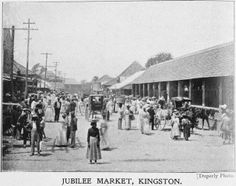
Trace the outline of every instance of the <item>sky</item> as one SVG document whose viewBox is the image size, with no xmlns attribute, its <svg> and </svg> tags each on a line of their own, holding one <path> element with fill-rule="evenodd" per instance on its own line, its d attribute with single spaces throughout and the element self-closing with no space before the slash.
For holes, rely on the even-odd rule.
<svg viewBox="0 0 236 186">
<path fill-rule="evenodd" d="M 170 52 L 174 58 L 193 52 L 227 42 L 233 41 L 234 37 L 234 15 L 233 2 L 215 2 L 211 1 L 207 2 L 200 1 L 194 2 L 162 2 L 164 1 L 154 2 L 150 1 L 148 2 L 46 2 L 5 2 L 3 5 L 3 27 L 10 27 L 13 25 L 17 28 L 24 28 L 23 22 L 27 22 L 28 18 L 35 23 L 31 28 L 38 28 L 39 30 L 31 32 L 29 67 L 31 68 L 34 64 L 39 63 L 45 66 L 45 56 L 40 54 L 46 52 L 52 53 L 48 60 L 48 65 L 53 66 L 53 62 L 59 62 L 58 69 L 63 75 L 65 72 L 67 78 L 73 78 L 78 81 L 85 80 L 90 81 L 95 75 L 100 77 L 107 74 L 113 77 L 118 75 L 134 61 L 138 62 L 144 66 L 148 59 L 160 52 Z M 26 67 L 26 61 L 27 31 L 21 31 L 19 30 L 15 32 L 15 60 Z M 55 70 L 51 66 L 49 70 Z"/>
</svg>

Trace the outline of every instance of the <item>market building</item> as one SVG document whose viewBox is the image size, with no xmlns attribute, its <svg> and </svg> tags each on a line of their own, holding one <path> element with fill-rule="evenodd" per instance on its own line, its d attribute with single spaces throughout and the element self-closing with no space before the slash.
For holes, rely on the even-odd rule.
<svg viewBox="0 0 236 186">
<path fill-rule="evenodd" d="M 145 70 L 145 69 L 141 64 L 136 61 L 134 61 L 124 70 L 116 77 L 104 84 L 104 86 L 114 93 L 117 94 L 121 94 L 130 95 L 132 92 L 132 86 L 126 86 L 131 83 L 130 80 L 132 80 L 133 81 L 134 76 L 135 77 L 136 77 L 138 72 Z M 125 86 L 122 86 L 124 85 L 119 83 L 125 82 Z M 128 78 L 131 79 L 127 81 L 126 82 L 125 80 Z M 131 78 L 130 77 L 132 76 L 133 78 Z"/>
<path fill-rule="evenodd" d="M 112 79 L 104 84 L 105 87 L 108 88 L 115 84 L 119 83 L 126 79 L 128 77 L 136 73 L 137 72 L 144 70 L 146 69 L 141 65 L 141 64 L 136 61 L 133 62 L 124 70 L 116 77 Z"/>
<path fill-rule="evenodd" d="M 209 107 L 219 107 L 219 105 L 225 104 L 232 108 L 234 105 L 234 42 L 229 43 L 226 43 L 202 50 L 180 57 L 152 66 L 145 71 L 142 75 L 135 79 L 132 83 L 132 92 L 134 96 L 138 95 L 142 97 L 148 96 L 153 97 L 151 96 L 159 97 L 164 96 L 166 100 L 170 99 L 171 97 L 184 96 L 191 98 L 193 105 L 199 105 Z"/>
<path fill-rule="evenodd" d="M 128 77 L 126 79 L 119 83 L 117 83 L 113 85 L 108 89 L 115 91 L 116 91 L 117 95 L 131 95 L 132 93 L 132 84 L 130 84 L 134 81 L 133 80 L 140 76 L 140 75 L 144 73 L 144 69 L 143 71 L 139 71 Z"/>
</svg>

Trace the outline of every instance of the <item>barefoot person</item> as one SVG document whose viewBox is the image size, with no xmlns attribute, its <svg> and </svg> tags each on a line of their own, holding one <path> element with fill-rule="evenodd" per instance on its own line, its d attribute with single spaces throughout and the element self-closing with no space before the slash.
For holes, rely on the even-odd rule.
<svg viewBox="0 0 236 186">
<path fill-rule="evenodd" d="M 97 162 L 97 160 L 101 159 L 100 141 L 99 129 L 97 127 L 97 121 L 95 120 L 94 119 L 91 123 L 91 125 L 92 127 L 88 129 L 87 140 L 88 144 L 87 155 L 87 159 L 91 160 L 90 161 L 90 163 L 91 165 L 93 160 L 96 164 Z"/>
</svg>

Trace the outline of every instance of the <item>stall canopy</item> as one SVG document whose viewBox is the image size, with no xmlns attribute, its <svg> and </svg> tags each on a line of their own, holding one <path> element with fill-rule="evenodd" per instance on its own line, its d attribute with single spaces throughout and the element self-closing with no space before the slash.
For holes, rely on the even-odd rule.
<svg viewBox="0 0 236 186">
<path fill-rule="evenodd" d="M 132 88 L 128 86 L 132 84 L 130 83 L 133 82 L 133 81 L 144 73 L 144 71 L 141 71 L 137 72 L 130 76 L 120 83 L 115 84 L 109 88 L 114 90 L 121 89 L 130 89 Z"/>
</svg>

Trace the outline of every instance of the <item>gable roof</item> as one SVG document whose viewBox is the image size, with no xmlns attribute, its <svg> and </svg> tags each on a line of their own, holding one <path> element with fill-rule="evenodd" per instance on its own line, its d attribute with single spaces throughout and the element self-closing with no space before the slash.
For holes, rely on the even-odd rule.
<svg viewBox="0 0 236 186">
<path fill-rule="evenodd" d="M 111 86 L 115 84 L 120 82 L 120 79 L 121 77 L 126 78 L 136 73 L 137 72 L 145 70 L 145 69 L 142 65 L 135 61 L 130 65 L 120 74 L 116 77 L 105 83 L 103 84 L 106 86 Z"/>
<path fill-rule="evenodd" d="M 103 84 L 106 86 L 111 86 L 119 82 L 118 79 L 119 78 L 112 78 L 111 80 Z"/>
<path fill-rule="evenodd" d="M 110 87 L 110 89 L 115 89 L 113 90 L 117 89 L 121 89 L 131 84 L 133 80 L 134 80 L 138 77 L 141 76 L 142 73 L 143 75 L 144 71 L 140 71 L 138 72 L 137 72 L 130 76 L 126 78 L 123 82 L 115 84 Z"/>
<path fill-rule="evenodd" d="M 21 74 L 26 74 L 26 67 L 25 67 L 17 62 L 15 61 L 14 60 L 13 67 L 13 73 L 16 74 L 17 74 L 18 69 L 19 70 Z M 28 74 L 32 74 L 32 72 L 29 68 L 28 70 Z"/>
<path fill-rule="evenodd" d="M 130 65 L 119 75 L 117 76 L 120 77 L 128 77 L 139 71 L 141 71 L 145 69 L 142 65 L 135 61 Z"/>
<path fill-rule="evenodd" d="M 97 82 L 101 82 L 102 84 L 107 82 L 113 79 L 113 78 L 108 75 L 104 75 L 100 78 L 99 78 Z"/>
<path fill-rule="evenodd" d="M 230 42 L 213 47 L 202 50 L 180 57 L 161 63 L 154 65 L 149 68 L 139 77 L 132 82 L 132 84 L 146 83 L 166 81 L 171 81 L 192 79 L 199 78 L 215 77 L 226 76 L 234 76 L 234 43 Z"/>
</svg>

